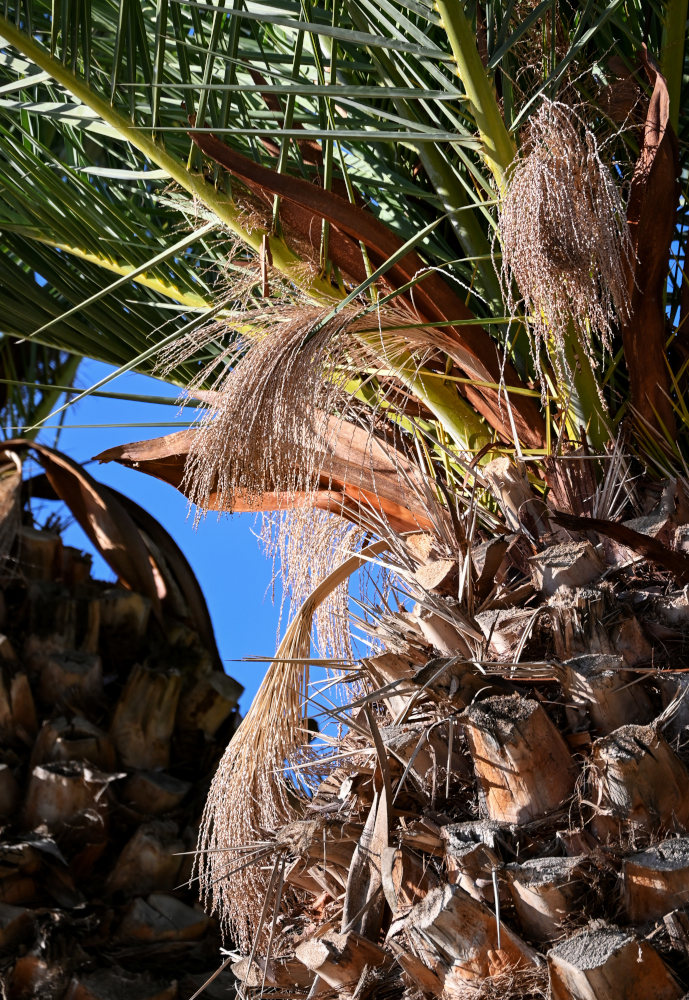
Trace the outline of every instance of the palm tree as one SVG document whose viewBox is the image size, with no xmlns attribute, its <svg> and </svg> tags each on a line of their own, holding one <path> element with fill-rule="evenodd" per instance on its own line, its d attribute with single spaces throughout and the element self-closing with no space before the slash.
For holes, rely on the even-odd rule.
<svg viewBox="0 0 689 1000">
<path fill-rule="evenodd" d="M 199 509 L 288 511 L 279 541 L 295 598 L 316 588 L 293 618 L 255 704 L 229 748 L 207 807 L 200 866 L 208 897 L 245 951 L 264 962 L 242 968 L 248 986 L 357 988 L 357 995 L 403 969 L 424 994 L 460 995 L 467 981 L 484 989 L 538 991 L 549 977 L 552 996 L 648 996 L 647 971 L 660 997 L 682 993 L 666 962 L 635 929 L 661 916 L 674 935 L 663 953 L 681 979 L 684 917 L 677 861 L 666 893 L 642 900 L 639 849 L 656 851 L 654 871 L 665 870 L 662 837 L 687 833 L 683 795 L 686 767 L 666 738 L 681 731 L 682 706 L 673 700 L 688 564 L 682 549 L 686 472 L 686 120 L 682 110 L 687 0 L 538 5 L 380 0 L 189 3 L 47 4 L 25 0 L 0 15 L 3 48 L 0 143 L 5 335 L 30 339 L 64 355 L 97 357 L 123 370 L 157 371 L 203 400 L 206 410 L 196 431 L 107 452 L 186 491 Z M 351 665 L 342 583 L 362 563 L 380 559 L 414 607 L 380 596 L 369 629 L 388 649 L 357 667 L 358 694 L 345 718 L 350 730 L 332 759 L 375 772 L 367 790 L 341 793 L 322 756 L 303 745 L 305 679 L 313 615 L 335 666 Z M 584 912 L 610 921 L 577 934 L 572 916 L 583 871 L 605 888 L 622 878 L 624 911 L 601 889 Z M 414 734 L 432 731 L 445 755 L 443 811 L 438 812 L 438 768 L 421 769 L 411 794 Z M 313 857 L 336 828 L 322 821 L 346 806 L 350 828 L 320 872 Z M 321 554 L 349 547 L 349 555 L 331 576 Z M 482 856 L 473 869 L 461 862 L 467 843 Z M 280 910 L 292 917 L 292 938 L 276 923 Z M 545 878 L 548 856 L 563 861 Z"/>
<path fill-rule="evenodd" d="M 192 992 L 212 974 L 221 939 L 218 924 L 200 910 L 193 886 L 178 886 L 187 881 L 205 794 L 225 744 L 238 724 L 237 700 L 242 687 L 225 675 L 201 589 L 181 551 L 156 519 L 132 500 L 105 487 L 64 454 L 31 440 L 4 441 L 1 467 L 0 586 L 3 608 L 2 669 L 0 675 L 0 850 L 3 860 L 0 876 L 0 977 L 5 995 L 13 997 L 99 997 L 120 993 L 171 998 Z M 45 500 L 61 500 L 118 577 L 116 585 L 91 578 L 91 555 L 62 543 L 59 516 L 45 517 Z M 29 456 L 40 462 L 43 474 L 27 475 Z"/>
</svg>

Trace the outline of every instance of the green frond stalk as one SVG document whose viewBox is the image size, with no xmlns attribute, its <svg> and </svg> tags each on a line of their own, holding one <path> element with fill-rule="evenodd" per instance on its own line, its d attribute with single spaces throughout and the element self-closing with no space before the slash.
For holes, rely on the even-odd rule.
<svg viewBox="0 0 689 1000">
<path fill-rule="evenodd" d="M 55 384 L 41 387 L 37 404 L 26 417 L 29 427 L 17 426 L 13 428 L 5 426 L 5 432 L 12 436 L 20 431 L 25 439 L 34 440 L 40 432 L 43 424 L 48 418 L 65 392 L 65 386 L 69 386 L 75 378 L 83 357 L 76 355 L 67 355 L 66 359 L 61 362 L 55 371 Z M 36 388 L 35 384 L 25 381 L 20 387 Z"/>
<path fill-rule="evenodd" d="M 438 12 L 452 51 L 458 75 L 463 85 L 469 105 L 469 110 L 481 137 L 483 157 L 500 191 L 504 189 L 506 172 L 515 156 L 516 149 L 505 126 L 497 101 L 493 84 L 481 61 L 471 23 L 464 12 L 461 0 L 436 0 L 435 7 Z"/>
<path fill-rule="evenodd" d="M 606 413 L 600 395 L 599 381 L 588 357 L 581 345 L 574 329 L 570 326 L 563 338 L 561 350 L 564 370 L 571 372 L 572 381 L 570 386 L 559 386 L 558 391 L 563 411 L 562 415 L 569 440 L 580 440 L 583 431 L 590 446 L 595 452 L 603 452 L 611 440 L 611 421 Z M 553 345 L 552 351 L 555 352 L 559 349 Z"/>
<path fill-rule="evenodd" d="M 674 130 L 678 131 L 681 106 L 681 94 L 685 68 L 685 58 L 687 22 L 689 10 L 689 0 L 669 0 L 664 20 L 663 45 L 661 60 L 661 70 L 667 82 L 670 104 L 669 112 L 670 122 Z"/>
<path fill-rule="evenodd" d="M 478 414 L 460 395 L 456 387 L 450 382 L 445 382 L 423 368 L 416 365 L 410 352 L 405 352 L 398 360 L 393 372 L 407 389 L 431 411 L 457 448 L 462 451 L 477 451 L 493 440 L 490 430 Z"/>
<path fill-rule="evenodd" d="M 83 260 L 88 261 L 109 272 L 118 275 L 126 281 L 134 281 L 190 309 L 208 309 L 212 303 L 208 298 L 181 289 L 175 285 L 141 271 L 131 265 L 118 262 L 112 257 L 91 253 L 78 247 L 50 241 L 37 235 L 37 241 Z M 113 290 L 112 286 L 104 291 Z"/>
</svg>

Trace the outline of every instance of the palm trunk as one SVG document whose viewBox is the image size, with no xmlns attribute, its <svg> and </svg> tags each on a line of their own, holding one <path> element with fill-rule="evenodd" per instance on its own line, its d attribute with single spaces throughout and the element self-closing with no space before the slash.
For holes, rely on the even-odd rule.
<svg viewBox="0 0 689 1000">
<path fill-rule="evenodd" d="M 269 959 L 280 966 L 288 996 L 298 996 L 306 973 L 312 996 L 329 987 L 342 997 L 412 996 L 453 1000 L 466 997 L 551 997 L 555 1000 L 678 998 L 686 994 L 689 947 L 689 775 L 682 696 L 689 603 L 676 578 L 649 564 L 646 570 L 667 588 L 663 594 L 627 567 L 634 551 L 604 543 L 604 534 L 555 544 L 543 513 L 538 556 L 531 561 L 530 611 L 490 598 L 472 621 L 487 637 L 468 654 L 467 617 L 445 592 L 443 646 L 434 645 L 418 611 L 398 615 L 395 650 L 364 662 L 376 711 L 358 718 L 336 749 L 341 756 L 298 822 L 274 838 L 294 897 L 277 905 L 297 936 L 277 935 Z M 685 537 L 678 515 L 660 508 L 643 523 L 664 539 Z M 257 974 L 246 958 L 234 968 L 252 996 Z M 495 580 L 503 580 L 512 558 L 503 546 Z M 479 545 L 474 580 L 479 579 Z"/>
<path fill-rule="evenodd" d="M 138 593 L 91 579 L 90 557 L 62 544 L 59 535 L 23 526 L 15 537 L 12 559 L 3 559 L 0 587 L 2 622 L 0 693 L 0 859 L 0 976 L 4 996 L 25 1000 L 104 1000 L 111 996 L 166 1000 L 190 996 L 216 971 L 220 936 L 216 921 L 203 914 L 188 884 L 197 826 L 209 780 L 238 721 L 237 700 L 242 688 L 215 665 L 216 653 L 169 613 L 159 624 L 151 615 L 151 601 Z M 228 973 L 206 995 L 227 996 Z"/>
</svg>

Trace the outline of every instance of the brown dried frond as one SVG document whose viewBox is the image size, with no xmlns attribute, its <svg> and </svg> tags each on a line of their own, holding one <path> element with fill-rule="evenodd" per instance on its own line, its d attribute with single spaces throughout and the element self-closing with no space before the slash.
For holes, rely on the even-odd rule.
<svg viewBox="0 0 689 1000">
<path fill-rule="evenodd" d="M 21 496 L 22 476 L 22 463 L 13 452 L 5 452 L 4 456 L 5 462 L 0 471 L 0 572 L 5 577 L 16 572 L 16 560 L 11 559 L 11 552 L 21 526 L 22 514 L 22 500 Z"/>
<path fill-rule="evenodd" d="M 543 344 L 549 342 L 562 352 L 565 334 L 571 323 L 588 356 L 592 357 L 592 336 L 598 336 L 606 349 L 610 347 L 614 317 L 627 318 L 629 311 L 629 276 L 633 252 L 622 198 L 609 167 L 603 162 L 595 136 L 572 107 L 545 99 L 538 113 L 530 120 L 521 154 L 514 162 L 499 212 L 499 235 L 502 246 L 501 279 L 508 308 L 514 314 L 523 307 L 532 336 L 532 349 L 536 360 Z M 560 360 L 560 374 L 571 376 L 565 361 Z M 515 298 L 515 283 L 521 298 Z"/>
<path fill-rule="evenodd" d="M 599 102 L 602 110 L 612 121 L 618 124 L 627 124 L 631 119 L 636 124 L 641 125 L 643 120 L 640 108 L 642 96 L 641 89 L 632 76 L 625 73 L 621 70 L 619 77 L 612 79 L 606 86 L 602 88 L 599 97 Z M 619 66 L 621 60 L 617 60 L 614 64 L 612 59 L 608 67 Z"/>
</svg>

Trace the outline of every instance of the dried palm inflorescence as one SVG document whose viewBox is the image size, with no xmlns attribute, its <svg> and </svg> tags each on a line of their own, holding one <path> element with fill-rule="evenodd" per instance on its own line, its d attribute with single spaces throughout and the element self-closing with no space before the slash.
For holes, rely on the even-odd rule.
<svg viewBox="0 0 689 1000">
<path fill-rule="evenodd" d="M 367 532 L 385 530 L 384 516 L 361 502 L 360 524 L 355 527 L 314 507 L 315 491 L 331 488 L 333 474 L 332 449 L 342 419 L 356 420 L 357 403 L 346 385 L 349 378 L 372 365 L 390 365 L 405 345 L 395 328 L 396 313 L 386 312 L 384 332 L 371 331 L 371 318 L 351 309 L 326 322 L 321 311 L 302 303 L 273 302 L 260 309 L 248 307 L 247 287 L 233 289 L 233 302 L 245 305 L 238 322 L 240 332 L 232 334 L 232 321 L 214 322 L 169 350 L 161 362 L 161 368 L 173 367 L 205 348 L 212 358 L 188 387 L 189 394 L 202 399 L 205 405 L 186 465 L 184 488 L 197 509 L 196 521 L 212 506 L 231 513 L 241 499 L 241 509 L 271 507 L 276 501 L 281 509 L 265 517 L 262 538 L 268 552 L 280 565 L 283 599 L 296 609 L 339 560 L 360 547 Z M 322 654 L 346 660 L 351 657 L 347 585 L 331 594 L 316 614 L 315 631 Z M 339 492 L 348 481 L 341 455 L 331 501 L 337 507 Z M 373 445 L 356 459 L 368 463 L 371 482 L 375 484 Z M 352 466 L 353 487 L 361 470 Z"/>
<path fill-rule="evenodd" d="M 597 139 L 574 109 L 561 103 L 546 100 L 530 121 L 521 154 L 513 166 L 499 213 L 499 234 L 502 247 L 502 281 L 508 307 L 513 314 L 523 306 L 533 338 L 532 349 L 536 360 L 542 346 L 550 342 L 561 350 L 570 323 L 587 353 L 592 355 L 592 337 L 595 333 L 608 348 L 614 316 L 625 319 L 629 310 L 629 276 L 633 253 L 623 203 L 611 170 L 602 160 Z M 567 375 L 566 362 L 554 360 Z M 521 299 L 515 298 L 515 282 Z"/>
<path fill-rule="evenodd" d="M 203 417 L 185 470 L 190 499 L 202 512 L 208 509 L 208 496 L 217 493 L 221 509 L 232 511 L 239 495 L 260 507 L 263 493 L 281 493 L 287 501 L 298 493 L 313 490 L 322 468 L 327 447 L 329 413 L 346 405 L 346 392 L 337 372 L 335 350 L 341 350 L 345 326 L 341 318 L 326 324 L 306 341 L 320 317 L 314 310 L 302 310 L 282 320 L 274 315 L 233 349 L 235 364 L 217 381 L 217 395 Z"/>
<path fill-rule="evenodd" d="M 322 774 L 317 755 L 308 748 L 306 712 L 308 669 L 304 661 L 309 657 L 313 616 L 319 605 L 363 564 L 386 549 L 387 543 L 378 542 L 341 563 L 309 596 L 291 622 L 250 709 L 227 748 L 211 785 L 199 834 L 198 866 L 203 899 L 218 915 L 224 928 L 231 931 L 245 951 L 260 928 L 260 916 L 266 893 L 268 874 L 260 862 L 261 840 L 296 815 L 299 789 L 317 783 Z M 298 776 L 290 769 L 299 764 Z"/>
<path fill-rule="evenodd" d="M 338 516 L 310 507 L 303 507 L 288 511 L 274 512 L 264 515 L 260 538 L 267 555 L 271 558 L 282 585 L 282 612 L 287 602 L 290 609 L 297 610 L 312 591 L 323 581 L 335 565 L 360 548 L 368 533 Z M 314 617 L 316 641 L 320 655 L 336 660 L 348 660 L 352 658 L 352 639 L 349 623 L 349 587 L 346 581 L 333 591 L 317 609 Z"/>
<path fill-rule="evenodd" d="M 378 382 L 381 405 L 389 404 L 388 395 L 396 390 L 387 373 L 401 354 L 410 360 L 409 345 L 395 325 L 410 317 L 389 309 L 378 317 L 379 331 L 369 315 L 351 309 L 325 321 L 321 311 L 303 303 L 272 302 L 259 309 L 250 305 L 250 280 L 233 290 L 233 302 L 244 305 L 236 325 L 230 319 L 212 323 L 167 351 L 160 364 L 162 371 L 207 348 L 212 358 L 188 387 L 189 394 L 203 400 L 205 405 L 187 462 L 183 487 L 197 508 L 197 522 L 212 505 L 229 513 L 239 504 L 260 510 L 277 503 L 280 509 L 264 519 L 263 543 L 279 565 L 284 598 L 296 609 L 336 563 L 361 545 L 368 531 L 379 535 L 388 528 L 384 514 L 360 498 L 357 527 L 315 508 L 316 490 L 333 490 L 331 500 L 336 509 L 341 490 L 350 484 L 355 492 L 362 472 L 357 464 L 349 469 L 343 453 L 334 471 L 332 449 L 343 419 L 356 423 L 358 405 L 347 382 L 361 371 L 373 369 L 387 372 Z M 347 586 L 340 587 L 316 613 L 315 631 L 322 654 L 341 659 L 351 658 Z M 373 491 L 377 493 L 373 437 L 355 461 L 366 465 Z M 418 336 L 420 357 L 411 363 L 420 367 L 431 348 Z M 405 398 L 393 404 L 399 412 Z"/>
<path fill-rule="evenodd" d="M 256 929 L 266 885 L 260 843 L 264 834 L 292 817 L 289 784 L 283 773 L 288 759 L 294 764 L 300 746 L 306 742 L 306 672 L 302 662 L 288 662 L 309 657 L 312 621 L 309 615 L 296 616 L 287 632 L 248 712 L 222 758 L 210 788 L 199 836 L 198 868 L 203 899 L 219 916 L 223 929 L 232 931 L 245 951 L 249 948 Z"/>
<path fill-rule="evenodd" d="M 227 332 L 238 324 L 217 322 L 176 347 L 163 361 L 162 368 L 178 363 L 207 345 L 213 347 L 213 358 L 189 387 L 189 392 L 207 400 L 188 460 L 183 487 L 201 517 L 209 509 L 209 496 L 216 495 L 216 508 L 231 512 L 239 498 L 261 510 L 261 499 L 265 493 L 280 494 L 283 508 L 292 508 L 299 493 L 307 507 L 309 494 L 329 473 L 327 453 L 336 425 L 329 421 L 333 414 L 345 419 L 354 400 L 346 385 L 352 375 L 372 364 L 385 370 L 409 346 L 394 328 L 400 317 L 390 311 L 385 316 L 385 325 L 380 334 L 367 330 L 371 320 L 352 309 L 325 319 L 321 310 L 305 304 L 273 304 L 241 314 L 238 331 L 227 345 Z M 212 393 L 197 391 L 200 384 L 212 384 Z"/>
</svg>

